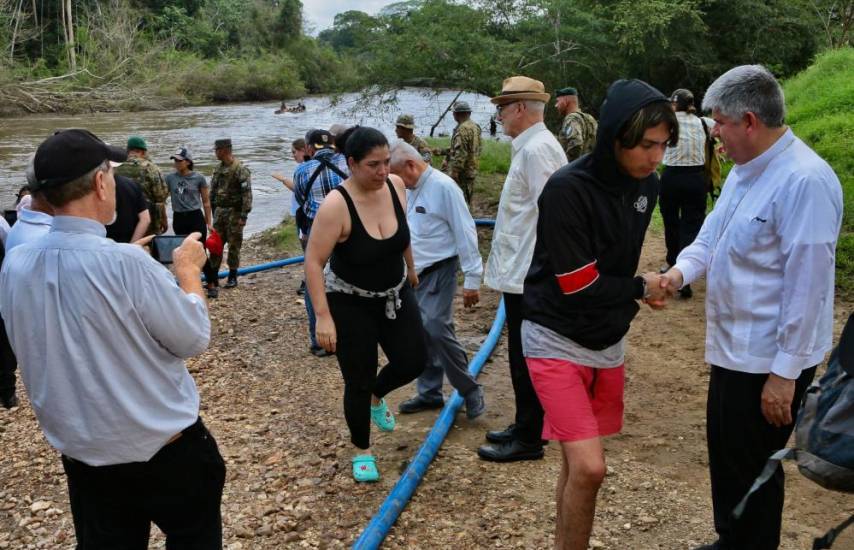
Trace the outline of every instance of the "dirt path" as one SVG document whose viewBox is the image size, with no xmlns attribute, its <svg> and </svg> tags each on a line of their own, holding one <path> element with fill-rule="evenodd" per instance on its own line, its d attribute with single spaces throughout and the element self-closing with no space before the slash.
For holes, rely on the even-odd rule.
<svg viewBox="0 0 854 550">
<path fill-rule="evenodd" d="M 341 410 L 342 383 L 335 359 L 318 359 L 308 354 L 304 309 L 296 294 L 301 270 L 288 268 L 242 278 L 240 286 L 212 303 L 213 335 L 210 351 L 188 363 L 202 394 L 202 415 L 220 445 L 229 467 L 223 506 L 226 549 L 348 548 L 383 499 L 433 423 L 435 412 L 400 417 L 396 432 L 374 437 L 383 480 L 374 486 L 356 486 L 350 479 L 348 437 Z M 606 440 L 609 473 L 599 499 L 592 547 L 616 549 L 687 549 L 713 539 L 704 434 L 704 413 L 707 369 L 703 363 L 703 285 L 699 283 L 694 300 L 677 302 L 661 314 L 642 309 L 630 333 L 624 433 Z M 503 427 L 512 420 L 513 402 L 507 367 L 504 338 L 480 378 L 486 387 L 488 413 L 471 423 L 461 414 L 420 488 L 387 539 L 384 548 L 550 548 L 554 521 L 553 488 L 559 466 L 557 446 L 549 445 L 545 460 L 500 466 L 479 461 L 474 452 L 486 429 Z M 64 479 L 57 453 L 46 444 L 22 390 L 20 408 L 0 413 L 0 548 L 72 548 L 74 539 Z M 854 498 L 824 491 L 790 470 L 782 549 L 806 549 L 813 537 L 854 510 Z M 458 307 L 457 329 L 465 346 L 474 353 L 490 327 L 498 296 L 485 290 L 482 304 L 470 312 Z M 655 269 L 664 253 L 660 236 L 650 235 L 641 268 Z M 413 392 L 407 387 L 388 397 L 393 408 Z M 848 533 L 835 548 L 854 550 L 854 533 Z M 254 263 L 270 254 L 256 249 L 247 251 L 247 263 Z M 838 303 L 837 321 L 852 308 Z M 162 548 L 162 536 L 155 533 L 151 547 Z"/>
</svg>

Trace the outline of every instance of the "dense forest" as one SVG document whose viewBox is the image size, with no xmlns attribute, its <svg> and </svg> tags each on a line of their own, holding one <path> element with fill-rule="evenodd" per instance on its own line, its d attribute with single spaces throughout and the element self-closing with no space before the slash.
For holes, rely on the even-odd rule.
<svg viewBox="0 0 854 550">
<path fill-rule="evenodd" d="M 820 50 L 849 46 L 854 0 L 473 0 L 465 3 L 445 0 L 411 0 L 390 5 L 375 16 L 350 10 L 336 15 L 334 25 L 313 37 L 306 30 L 300 0 L 0 0 L 0 103 L 8 109 L 33 112 L 156 108 L 181 102 L 194 103 L 292 98 L 307 93 L 332 93 L 366 88 L 389 89 L 407 85 L 457 88 L 491 94 L 499 88 L 502 78 L 518 72 L 543 80 L 549 89 L 570 84 L 579 88 L 583 102 L 597 106 L 609 82 L 621 76 L 641 77 L 667 91 L 684 86 L 701 93 L 713 78 L 733 65 L 752 62 L 767 64 L 779 77 L 788 77 L 807 67 Z"/>
</svg>

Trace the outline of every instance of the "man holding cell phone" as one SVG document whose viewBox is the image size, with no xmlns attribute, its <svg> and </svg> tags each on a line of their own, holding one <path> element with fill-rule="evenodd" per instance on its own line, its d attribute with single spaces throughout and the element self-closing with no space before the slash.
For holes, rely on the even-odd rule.
<svg viewBox="0 0 854 550">
<path fill-rule="evenodd" d="M 226 468 L 214 439 L 199 417 L 199 393 L 183 361 L 206 350 L 210 337 L 210 321 L 200 275 L 206 256 L 197 232 L 192 234 L 173 252 L 174 276 L 139 246 L 107 240 L 105 226 L 115 215 L 114 167 L 127 157 L 123 150 L 109 146 L 86 130 L 63 130 L 41 143 L 33 161 L 37 188 L 56 212 L 50 234 L 10 251 L 0 272 L 0 308 L 33 409 L 49 443 L 62 453 L 78 548 L 146 547 L 152 521 L 165 533 L 168 547 L 219 549 L 222 545 L 221 499 Z"/>
</svg>

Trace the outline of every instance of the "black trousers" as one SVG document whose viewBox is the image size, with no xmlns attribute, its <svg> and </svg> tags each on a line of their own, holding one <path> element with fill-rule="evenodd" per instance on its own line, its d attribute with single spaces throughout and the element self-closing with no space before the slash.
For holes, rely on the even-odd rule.
<svg viewBox="0 0 854 550">
<path fill-rule="evenodd" d="M 514 437 L 519 440 L 531 444 L 540 444 L 542 436 L 544 412 L 530 378 L 527 364 L 524 358 L 521 337 L 522 311 L 522 295 L 516 294 L 503 293 L 504 302 L 507 319 L 508 337 L 508 351 L 511 379 L 514 391 L 516 407 Z"/>
<path fill-rule="evenodd" d="M 186 212 L 175 212 L 173 215 L 173 230 L 176 235 L 186 235 L 197 231 L 201 233 L 201 241 L 204 246 L 207 235 L 207 225 L 205 221 L 204 214 L 201 210 Z M 203 272 L 207 282 L 212 282 L 218 286 L 218 278 L 217 273 L 210 264 L 209 258 L 203 266 Z"/>
<path fill-rule="evenodd" d="M 710 378 L 707 407 L 707 437 L 715 528 L 718 534 L 722 550 L 777 550 L 780 540 L 781 518 L 784 500 L 784 475 L 782 466 L 760 490 L 751 496 L 743 516 L 737 522 L 731 518 L 732 511 L 747 492 L 773 452 L 785 447 L 795 425 L 778 428 L 767 422 L 761 411 L 761 394 L 768 375 L 743 373 L 713 366 Z M 805 391 L 814 378 L 816 366 L 803 371 L 797 380 L 791 416 L 795 418 Z"/>
<path fill-rule="evenodd" d="M 396 311 L 396 319 L 387 319 L 385 312 L 385 298 L 365 298 L 339 293 L 328 293 L 327 298 L 336 329 L 337 337 L 336 355 L 344 381 L 344 413 L 351 435 L 351 441 L 357 448 L 366 449 L 370 448 L 370 403 L 372 394 L 379 398 L 415 380 L 423 371 L 427 362 L 426 342 L 419 309 L 412 290 L 407 283 L 400 292 L 403 307 Z M 390 362 L 377 373 L 378 344 Z"/>
<path fill-rule="evenodd" d="M 222 548 L 222 528 L 220 506 L 225 477 L 225 465 L 214 439 L 200 419 L 196 423 L 183 431 L 181 437 L 164 447 L 146 462 L 94 467 L 64 456 L 62 460 L 67 479 L 78 550 L 144 550 L 148 548 L 150 525 L 153 521 L 166 535 L 166 549 L 218 550 Z"/>
<path fill-rule="evenodd" d="M 674 265 L 680 251 L 692 243 L 698 234 L 705 218 L 707 187 L 702 166 L 676 167 L 665 166 L 661 177 L 660 210 L 664 224 L 665 241 L 667 252 L 666 260 L 668 265 Z"/>
<path fill-rule="evenodd" d="M 15 355 L 11 347 L 3 320 L 0 317 L 0 397 L 4 400 L 8 400 L 15 394 L 16 380 L 15 372 L 17 364 Z"/>
</svg>

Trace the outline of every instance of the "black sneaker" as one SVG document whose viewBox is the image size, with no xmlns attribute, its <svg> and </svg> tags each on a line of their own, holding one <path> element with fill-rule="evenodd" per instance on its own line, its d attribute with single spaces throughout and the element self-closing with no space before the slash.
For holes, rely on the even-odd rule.
<svg viewBox="0 0 854 550">
<path fill-rule="evenodd" d="M 466 414 L 468 419 L 472 420 L 482 415 L 486 409 L 483 387 L 479 385 L 469 392 L 465 397 Z"/>
<path fill-rule="evenodd" d="M 210 299 L 214 299 L 218 298 L 218 287 L 214 286 L 207 288 L 207 298 Z"/>
<path fill-rule="evenodd" d="M 227 281 L 225 285 L 224 284 L 225 288 L 233 288 L 237 286 L 237 270 L 230 270 Z"/>
</svg>

